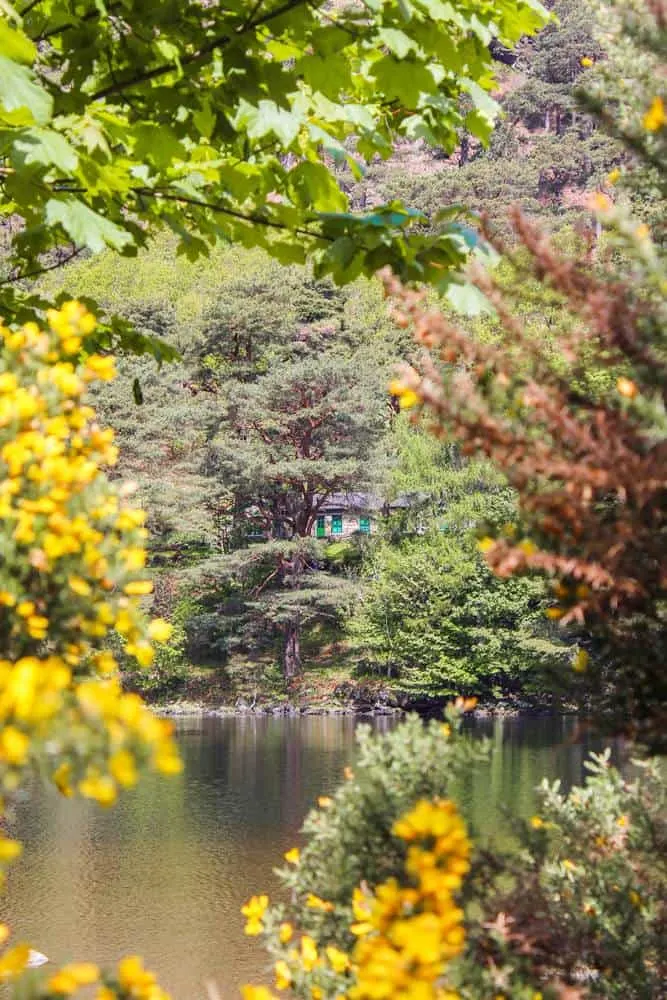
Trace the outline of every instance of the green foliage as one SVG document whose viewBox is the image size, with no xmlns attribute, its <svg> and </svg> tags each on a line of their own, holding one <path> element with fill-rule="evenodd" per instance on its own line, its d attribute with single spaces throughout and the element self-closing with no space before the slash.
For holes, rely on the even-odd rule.
<svg viewBox="0 0 667 1000">
<path fill-rule="evenodd" d="M 466 1000 L 491 1000 L 500 996 L 530 1000 L 539 995 L 554 1000 L 568 994 L 615 1000 L 658 1000 L 663 994 L 665 971 L 664 929 L 667 871 L 665 867 L 667 786 L 663 769 L 653 760 L 632 761 L 632 775 L 627 777 L 611 766 L 608 751 L 587 761 L 588 781 L 566 793 L 545 782 L 540 789 L 540 811 L 527 822 L 515 820 L 516 841 L 505 849 L 474 842 L 470 871 L 458 896 L 465 914 L 466 942 L 462 954 L 447 966 L 447 984 Z M 287 922 L 311 937 L 318 951 L 333 946 L 348 954 L 356 939 L 349 926 L 360 917 L 351 904 L 355 890 L 368 894 L 388 883 L 386 898 L 393 899 L 390 886 L 405 886 L 406 844 L 393 832 L 394 823 L 420 800 L 456 799 L 459 782 L 474 767 L 479 776 L 492 767 L 486 746 L 467 740 L 460 732 L 460 708 L 449 706 L 446 725 L 433 720 L 426 726 L 414 715 L 388 734 L 374 734 L 360 726 L 358 761 L 335 792 L 310 812 L 303 826 L 304 845 L 298 858 L 288 852 L 290 864 L 277 872 L 289 895 L 289 903 L 272 907 L 260 919 L 266 947 L 274 958 L 283 956 L 279 934 Z M 459 806 L 473 836 L 465 800 Z"/>
<path fill-rule="evenodd" d="M 377 154 L 386 158 L 398 136 L 418 137 L 451 150 L 464 117 L 459 98 L 466 93 L 476 110 L 465 119 L 470 130 L 484 137 L 495 107 L 487 92 L 493 85 L 491 40 L 510 45 L 545 22 L 545 12 L 536 0 L 451 7 L 436 0 L 407 0 L 337 7 L 333 16 L 324 1 L 279 0 L 249 8 L 243 0 L 208 7 L 204 18 L 200 3 L 168 0 L 156 11 L 139 0 L 124 3 L 121 12 L 75 0 L 65 10 L 57 0 L 44 0 L 19 12 L 6 3 L 1 12 L 4 41 L 0 67 L 0 212 L 20 225 L 10 227 L 1 305 L 4 317 L 24 319 L 40 302 L 26 293 L 21 281 L 85 250 L 95 253 L 105 246 L 132 257 L 156 230 L 166 226 L 178 237 L 178 253 L 193 261 L 219 241 L 263 247 L 283 263 L 302 262 L 311 254 L 319 271 L 343 282 L 391 263 L 404 277 L 443 281 L 445 272 L 461 264 L 472 236 L 454 224 L 433 238 L 413 228 L 420 215 L 396 200 L 364 214 L 352 214 L 330 163 L 343 160 L 357 176 Z M 111 323 L 110 342 L 148 349 L 151 342 L 133 340 L 121 324 Z M 148 13 L 154 30 L 144 31 Z"/>
<path fill-rule="evenodd" d="M 216 389 L 220 403 L 216 434 L 211 440 L 207 467 L 224 484 L 227 522 L 226 558 L 216 561 L 217 570 L 239 587 L 238 627 L 245 643 L 278 640 L 287 677 L 301 670 L 300 631 L 317 620 L 337 621 L 348 592 L 344 575 L 324 573 L 325 545 L 310 537 L 321 507 L 335 492 L 359 491 L 371 483 L 373 454 L 386 426 L 384 371 L 360 343 L 361 332 L 346 320 L 342 296 L 327 282 L 314 282 L 307 273 L 289 275 L 289 308 L 285 316 L 277 312 L 270 295 L 275 286 L 265 278 L 254 281 L 254 307 L 247 308 L 239 292 L 208 316 L 204 379 Z M 241 277 L 236 288 L 244 289 L 245 279 Z M 278 290 L 279 302 L 286 291 Z"/>
<path fill-rule="evenodd" d="M 392 834 L 392 824 L 420 798 L 448 797 L 472 765 L 487 758 L 488 748 L 484 743 L 470 742 L 456 734 L 459 713 L 448 709 L 449 724 L 456 738 L 448 739 L 443 735 L 443 723 L 433 720 L 426 725 L 417 715 L 410 715 L 398 727 L 382 735 L 374 734 L 366 725 L 357 728 L 358 751 L 353 774 L 339 786 L 331 800 L 310 812 L 302 828 L 307 841 L 297 866 L 281 868 L 279 875 L 292 901 L 284 912 L 289 918 L 295 917 L 303 929 L 321 942 L 328 941 L 347 949 L 352 941 L 349 928 L 352 919 L 351 902 L 353 890 L 363 882 L 373 886 L 396 873 L 404 862 L 406 845 Z M 334 904 L 333 912 L 310 910 L 302 906 L 310 892 Z"/>
<path fill-rule="evenodd" d="M 545 585 L 535 580 L 500 580 L 491 573 L 476 546 L 481 525 L 500 530 L 510 525 L 516 514 L 513 494 L 487 462 L 466 462 L 453 445 L 444 444 L 401 418 L 395 421 L 392 438 L 396 454 L 389 485 L 389 494 L 400 497 L 406 505 L 392 516 L 382 539 L 365 558 L 360 579 L 361 593 L 348 624 L 348 637 L 361 671 L 385 675 L 393 686 L 413 699 L 443 698 L 456 693 L 498 695 L 519 690 L 542 690 L 555 687 L 555 668 L 564 660 L 567 648 L 551 638 L 544 615 L 546 604 Z"/>
<path fill-rule="evenodd" d="M 95 395 L 100 411 L 116 428 L 122 474 L 137 483 L 139 496 L 149 513 L 151 567 L 160 575 L 172 574 L 178 589 L 193 588 L 202 604 L 187 621 L 187 662 L 217 666 L 244 655 L 283 656 L 285 612 L 298 599 L 279 586 L 277 577 L 260 596 L 251 592 L 277 567 L 259 556 L 257 542 L 248 547 L 248 533 L 287 544 L 299 514 L 301 525 L 330 489 L 358 489 L 379 477 L 374 468 L 376 447 L 384 436 L 390 412 L 385 391 L 393 358 L 406 338 L 389 320 L 378 283 L 359 280 L 347 289 L 337 289 L 329 279 L 316 279 L 309 269 L 281 266 L 261 251 L 214 249 L 207 269 L 173 257 L 174 239 L 163 235 L 131 261 L 107 253 L 70 264 L 72 278 L 87 298 L 96 295 L 108 314 L 120 313 L 145 335 L 157 335 L 182 352 L 182 360 L 157 371 L 148 359 L 121 358 L 121 378 Z M 299 616 L 305 637 L 317 622 L 335 628 L 351 594 L 346 576 L 361 560 L 362 546 L 351 543 L 341 555 L 313 543 Z M 310 422 L 323 421 L 311 441 L 310 458 L 297 455 Z M 56 275 L 41 280 L 43 294 L 56 294 Z M 139 409 L 133 401 L 134 382 L 138 382 L 144 399 Z M 310 498 L 301 496 L 299 483 L 309 484 Z M 302 406 L 294 406 L 299 394 L 308 385 Z M 271 443 L 261 436 L 269 428 Z"/>
<path fill-rule="evenodd" d="M 142 692 L 153 696 L 166 697 L 177 695 L 182 688 L 188 676 L 187 664 L 185 659 L 186 633 L 182 623 L 174 623 L 173 617 L 171 621 L 174 626 L 174 631 L 169 643 L 160 648 L 151 669 L 138 677 L 139 688 Z"/>
<path fill-rule="evenodd" d="M 667 847 L 667 788 L 664 771 L 658 760 L 633 760 L 630 775 L 626 777 L 610 765 L 610 752 L 592 756 L 586 764 L 589 776 L 585 784 L 564 794 L 556 783 L 543 782 L 540 791 L 541 807 L 530 823 L 518 828 L 522 851 L 501 861 L 502 874 L 491 892 L 489 877 L 480 866 L 472 893 L 479 893 L 488 922 L 474 920 L 468 952 L 458 970 L 458 981 L 474 996 L 492 996 L 497 982 L 495 968 L 503 970 L 504 988 L 512 998 L 526 982 L 550 984 L 556 992 L 561 984 L 584 984 L 587 996 L 609 1000 L 641 1000 L 662 997 L 667 973 L 664 928 L 667 887 L 666 851 Z M 522 955 L 522 943 L 531 940 L 531 948 Z"/>
<path fill-rule="evenodd" d="M 477 549 L 474 534 L 452 535 L 433 525 L 424 535 L 406 539 L 399 545 L 380 545 L 363 570 L 366 590 L 349 625 L 350 637 L 362 669 L 380 672 L 391 678 L 393 686 L 413 697 L 444 697 L 457 693 L 494 695 L 544 685 L 550 669 L 566 654 L 566 648 L 549 639 L 544 617 L 545 594 L 542 582 L 526 579 L 500 580 L 491 573 Z"/>
<path fill-rule="evenodd" d="M 665 675 L 665 577 L 656 569 L 665 563 L 664 501 L 667 376 L 665 369 L 665 263 L 661 223 L 654 238 L 649 225 L 633 216 L 613 188 L 622 173 L 619 169 L 587 204 L 602 238 L 584 254 L 581 247 L 559 249 L 541 228 L 514 209 L 513 225 L 523 253 L 510 253 L 516 276 L 508 285 L 478 271 L 472 280 L 496 308 L 496 316 L 477 321 L 487 335 L 495 328 L 503 330 L 495 348 L 473 331 L 452 328 L 447 318 L 428 315 L 404 296 L 407 311 L 398 321 L 414 322 L 417 340 L 433 351 L 423 362 L 424 380 L 405 371 L 408 404 L 423 400 L 440 435 L 452 434 L 467 453 L 492 458 L 517 490 L 519 513 L 514 533 L 498 531 L 486 546 L 487 561 L 499 576 L 536 573 L 547 579 L 555 597 L 549 616 L 569 627 L 576 623 L 594 637 L 598 654 L 590 664 L 585 656 L 578 661 L 600 724 L 642 740 L 655 751 L 663 746 L 667 687 Z M 604 88 L 605 69 L 582 81 L 587 106 L 618 140 L 618 149 L 640 179 L 656 181 L 652 217 L 664 215 L 665 103 L 657 67 L 667 33 L 663 9 L 629 3 L 613 7 L 619 16 L 609 18 L 606 40 L 612 69 L 619 53 L 638 52 L 637 65 L 622 82 L 627 98 Z"/>
<path fill-rule="evenodd" d="M 502 71 L 498 90 L 499 118 L 486 149 L 462 128 L 457 153 L 437 158 L 415 148 L 397 160 L 372 164 L 363 180 L 355 185 L 352 193 L 357 204 L 400 197 L 423 212 L 429 232 L 449 224 L 448 210 L 451 205 L 465 205 L 470 211 L 485 212 L 505 237 L 512 234 L 505 224 L 508 205 L 516 203 L 554 228 L 573 224 L 590 229 L 590 219 L 583 192 L 599 189 L 610 170 L 620 162 L 623 152 L 618 143 L 596 128 L 594 120 L 578 106 L 576 91 L 588 61 L 602 60 L 607 46 L 604 27 L 598 32 L 592 10 L 587 3 L 559 0 L 548 5 L 554 17 L 535 37 L 522 40 L 513 53 L 505 52 L 498 56 L 511 65 Z M 626 76 L 627 65 L 617 76 Z"/>
<path fill-rule="evenodd" d="M 604 128 L 618 140 L 624 152 L 618 184 L 620 196 L 629 196 L 634 213 L 650 226 L 657 242 L 664 245 L 666 235 L 664 206 L 667 194 L 664 166 L 667 142 L 664 124 L 660 124 L 660 113 L 652 123 L 650 113 L 655 101 L 664 110 L 667 98 L 662 70 L 667 59 L 667 34 L 664 11 L 658 6 L 627 0 L 606 0 L 595 5 L 594 30 L 607 50 L 607 58 L 597 64 L 578 84 L 576 98 L 602 121 Z"/>
</svg>

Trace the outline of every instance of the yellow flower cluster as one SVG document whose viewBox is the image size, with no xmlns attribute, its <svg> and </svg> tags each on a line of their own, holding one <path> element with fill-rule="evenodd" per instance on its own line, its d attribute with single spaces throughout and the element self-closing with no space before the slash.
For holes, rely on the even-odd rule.
<svg viewBox="0 0 667 1000">
<path fill-rule="evenodd" d="M 64 795 L 80 794 L 110 806 L 121 788 L 135 785 L 140 767 L 147 764 L 166 775 L 181 768 L 170 724 L 155 717 L 136 694 L 123 694 L 118 677 L 118 663 L 107 647 L 112 631 L 123 638 L 127 653 L 146 667 L 154 658 L 153 641 L 167 641 L 171 627 L 164 621 L 146 622 L 139 600 L 153 588 L 143 571 L 146 563 L 144 513 L 126 504 L 127 491 L 113 489 L 102 470 L 118 458 L 111 430 L 101 428 L 83 396 L 89 383 L 114 377 L 114 358 L 93 354 L 80 362 L 86 339 L 95 329 L 95 318 L 79 303 L 71 302 L 47 314 L 47 330 L 29 322 L 16 332 L 0 325 L 0 542 L 3 558 L 0 568 L 0 794 L 9 796 L 18 788 L 32 763 L 38 761 Z M 85 962 L 66 965 L 38 985 L 39 997 L 66 997 L 83 987 L 98 985 L 96 1000 L 169 1000 L 135 956 L 122 960 L 115 976 L 104 976 L 96 965 Z M 31 949 L 21 942 L 0 954 L 0 983 L 20 976 L 28 964 Z M 20 854 L 21 845 L 0 834 L 0 870 Z M 9 927 L 0 923 L 0 946 L 9 938 Z M 0 796 L 0 817 L 5 809 Z"/>
<path fill-rule="evenodd" d="M 0 957 L 0 984 L 5 983 L 12 980 L 22 973 L 25 968 L 29 958 L 30 950 L 28 946 L 22 942 L 5 950 Z M 0 922 L 0 946 L 6 943 L 10 935 L 10 930 L 7 924 Z"/>
<path fill-rule="evenodd" d="M 68 997 L 83 987 L 98 985 L 94 1000 L 170 1000 L 169 996 L 157 983 L 155 975 L 144 968 L 141 959 L 136 956 L 128 956 L 120 960 L 116 974 L 106 974 L 93 962 L 79 962 L 66 964 L 40 983 L 37 989 L 37 997 Z M 0 957 L 0 983 L 16 980 L 24 971 L 30 956 L 30 948 L 25 944 L 18 944 L 7 950 Z M 9 938 L 9 928 L 0 922 L 0 946 Z"/>
<path fill-rule="evenodd" d="M 244 929 L 244 933 L 249 936 L 257 936 L 264 930 L 263 918 L 269 904 L 269 897 L 264 894 L 258 896 L 254 896 L 242 907 L 241 912 L 246 918 L 246 924 Z"/>
<path fill-rule="evenodd" d="M 470 844 L 464 823 L 452 802 L 421 800 L 394 824 L 392 832 L 408 844 L 404 875 L 400 880 L 392 876 L 373 891 L 356 887 L 352 901 L 354 920 L 349 930 L 358 938 L 351 955 L 331 944 L 321 946 L 310 934 L 302 934 L 295 942 L 293 925 L 285 921 L 278 923 L 269 910 L 268 896 L 254 896 L 241 910 L 247 919 L 246 934 L 265 933 L 273 942 L 275 985 L 279 991 L 290 989 L 295 995 L 320 1000 L 329 997 L 351 1000 L 457 1000 L 459 996 L 444 984 L 447 963 L 462 952 L 465 942 L 463 912 L 454 900 L 469 869 Z M 244 1000 L 275 1000 L 271 990 L 264 986 L 245 986 L 242 991 Z M 330 911 L 332 904 L 311 893 L 304 902 L 307 909 Z M 289 860 L 298 862 L 295 848 Z"/>
<path fill-rule="evenodd" d="M 12 658 L 38 653 L 47 637 L 50 651 L 59 653 L 67 664 L 74 665 L 113 628 L 122 633 L 140 663 L 151 663 L 152 649 L 145 636 L 139 606 L 130 597 L 151 591 L 150 581 L 136 577 L 145 564 L 143 512 L 125 505 L 121 494 L 110 487 L 102 469 L 117 462 L 112 430 L 99 427 L 93 409 L 82 400 L 88 384 L 97 379 L 109 380 L 115 374 L 113 357 L 93 354 L 82 364 L 75 363 L 85 335 L 93 331 L 95 320 L 78 302 L 48 312 L 49 330 L 41 331 L 33 322 L 14 332 L 0 325 L 0 502 L 5 558 L 0 576 L 0 601 L 5 607 L 1 637 L 3 654 Z"/>
<path fill-rule="evenodd" d="M 400 409 L 411 409 L 423 402 L 421 396 L 413 389 L 404 385 L 400 380 L 393 380 L 389 386 L 389 392 L 398 399 Z"/>
<path fill-rule="evenodd" d="M 169 1000 L 169 995 L 159 987 L 154 974 L 144 968 L 141 959 L 136 956 L 128 956 L 121 960 L 118 967 L 116 982 L 109 982 L 104 991 L 98 993 L 97 1000 L 114 1000 L 118 996 L 133 1000 Z"/>
<path fill-rule="evenodd" d="M 357 889 L 353 903 L 356 922 L 351 928 L 359 938 L 351 957 L 356 981 L 347 994 L 350 1000 L 437 1000 L 454 1000 L 456 994 L 441 985 L 447 963 L 463 951 L 465 940 L 462 912 L 454 898 L 469 867 L 470 845 L 464 823 L 452 802 L 420 800 L 413 809 L 394 824 L 393 833 L 409 844 L 406 864 L 407 884 L 400 884 L 396 878 L 391 878 L 377 887 L 371 897 Z"/>
<path fill-rule="evenodd" d="M 348 971 L 351 965 L 349 956 L 343 951 L 331 945 L 324 948 L 321 953 L 314 938 L 308 934 L 302 934 L 297 943 L 279 952 L 282 956 L 274 962 L 275 985 L 278 990 L 300 987 L 301 994 L 305 989 L 311 1000 L 319 1000 L 338 991 L 338 976 Z M 267 913 L 269 906 L 269 897 L 264 894 L 251 898 L 240 910 L 246 918 L 245 933 L 250 936 L 271 932 L 273 920 Z M 247 985 L 242 988 L 242 994 L 245 1000 L 271 1000 L 271 991 L 262 986 Z M 282 920 L 275 928 L 277 941 L 285 947 L 293 941 L 294 929 L 291 923 Z M 331 910 L 333 905 L 310 893 L 305 904 L 308 908 Z"/>
<path fill-rule="evenodd" d="M 146 667 L 154 660 L 153 641 L 167 641 L 171 627 L 165 622 L 146 623 L 139 600 L 153 588 L 145 573 L 145 514 L 127 503 L 128 490 L 113 488 L 103 470 L 118 458 L 112 431 L 101 427 L 84 397 L 90 382 L 114 378 L 114 358 L 95 353 L 81 359 L 86 339 L 95 329 L 95 318 L 78 302 L 68 302 L 59 310 L 49 310 L 45 330 L 30 322 L 14 331 L 0 324 L 0 542 L 3 552 L 0 579 L 0 790 L 10 795 L 22 781 L 24 771 L 39 757 L 64 795 L 77 791 L 108 806 L 120 789 L 134 784 L 139 766 L 146 763 L 168 774 L 180 768 L 168 723 L 155 719 L 136 696 L 123 694 L 115 677 L 119 665 L 108 647 L 112 631 L 122 638 L 127 653 Z"/>
</svg>

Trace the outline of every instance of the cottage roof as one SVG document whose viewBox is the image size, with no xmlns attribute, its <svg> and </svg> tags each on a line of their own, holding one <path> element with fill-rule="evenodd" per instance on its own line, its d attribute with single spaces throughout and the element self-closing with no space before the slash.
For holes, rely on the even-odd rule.
<svg viewBox="0 0 667 1000">
<path fill-rule="evenodd" d="M 345 513 L 364 513 L 379 512 L 386 508 L 390 510 L 406 509 L 421 503 L 427 494 L 401 494 L 390 502 L 373 493 L 354 491 L 332 493 L 320 507 L 320 514 Z"/>
<path fill-rule="evenodd" d="M 371 493 L 351 491 L 333 493 L 323 503 L 320 508 L 321 513 L 350 512 L 366 512 L 380 510 L 384 504 L 381 497 Z"/>
</svg>

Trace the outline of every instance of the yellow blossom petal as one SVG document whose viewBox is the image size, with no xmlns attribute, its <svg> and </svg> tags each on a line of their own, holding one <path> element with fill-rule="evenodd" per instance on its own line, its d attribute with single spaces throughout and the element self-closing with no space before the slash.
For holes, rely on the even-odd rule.
<svg viewBox="0 0 667 1000">
<path fill-rule="evenodd" d="M 156 642 L 163 643 L 167 642 L 173 633 L 173 626 L 163 619 L 155 619 L 149 623 L 148 632 L 149 637 Z"/>
<path fill-rule="evenodd" d="M 643 118 L 643 124 L 645 129 L 650 132 L 656 132 L 664 126 L 667 122 L 667 116 L 664 103 L 660 96 L 654 97 L 650 106 Z"/>
<path fill-rule="evenodd" d="M 292 982 L 292 975 L 288 964 L 283 960 L 279 960 L 275 963 L 274 968 L 276 983 L 276 987 L 280 990 L 284 990 L 289 988 Z"/>
<path fill-rule="evenodd" d="M 617 379 L 616 387 L 619 394 L 627 398 L 632 399 L 638 395 L 638 390 L 636 384 L 629 378 L 622 376 Z"/>
</svg>

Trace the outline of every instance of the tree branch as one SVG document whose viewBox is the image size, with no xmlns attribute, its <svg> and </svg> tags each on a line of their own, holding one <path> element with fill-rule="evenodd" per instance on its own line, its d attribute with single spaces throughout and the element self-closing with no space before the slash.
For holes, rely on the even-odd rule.
<svg viewBox="0 0 667 1000">
<path fill-rule="evenodd" d="M 19 17 L 23 18 L 35 7 L 39 5 L 43 0 L 31 0 L 26 6 L 23 10 L 19 11 Z"/>
<path fill-rule="evenodd" d="M 256 0 L 256 2 L 249 14 L 249 15 L 244 25 L 244 30 L 248 28 L 252 23 L 253 19 L 258 12 L 264 4 L 265 0 Z"/>
<path fill-rule="evenodd" d="M 46 32 L 41 32 L 35 37 L 31 39 L 35 42 L 44 41 L 69 31 L 77 26 L 75 22 L 70 22 Z M 96 8 L 87 12 L 81 16 L 80 21 L 85 22 L 96 19 L 100 16 L 100 10 Z M 117 2 L 108 5 L 107 12 L 112 13 L 122 5 Z M 35 0 L 30 6 L 35 6 L 42 0 Z"/>
<path fill-rule="evenodd" d="M 248 23 L 235 32 L 214 38 L 196 52 L 183 56 L 180 60 L 180 67 L 197 63 L 209 55 L 217 48 L 221 47 L 251 31 L 298 7 L 307 5 L 307 0 L 288 0 L 283 5 L 267 13 L 255 21 Z M 179 68 L 174 60 L 137 74 L 127 80 L 112 84 L 99 90 L 91 95 L 90 101 L 100 100 L 109 96 L 122 93 L 127 89 L 141 83 L 148 82 Z"/>
<path fill-rule="evenodd" d="M 0 286 L 12 284 L 25 279 L 38 276 L 64 266 L 77 256 L 83 251 L 84 247 L 74 247 L 70 253 L 63 259 L 51 265 L 36 268 L 31 271 L 26 271 L 0 281 Z"/>
<path fill-rule="evenodd" d="M 301 236 L 325 243 L 332 242 L 332 238 L 323 235 L 301 227 L 290 230 L 282 223 L 256 215 L 246 215 L 219 203 L 214 203 L 188 197 L 188 196 L 145 188 L 134 188 L 132 193 L 149 197 L 161 198 L 165 200 L 207 209 L 225 214 L 243 221 L 284 231 L 290 231 Z"/>
</svg>

